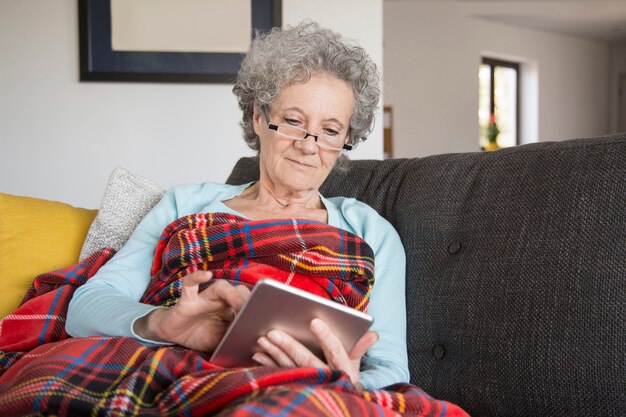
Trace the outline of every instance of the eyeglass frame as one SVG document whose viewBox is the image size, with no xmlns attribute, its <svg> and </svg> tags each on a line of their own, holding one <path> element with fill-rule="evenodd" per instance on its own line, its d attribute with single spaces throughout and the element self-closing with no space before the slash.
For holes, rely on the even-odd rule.
<svg viewBox="0 0 626 417">
<path fill-rule="evenodd" d="M 315 142 L 317 146 L 327 150 L 337 151 L 341 151 L 345 150 L 349 151 L 353 149 L 355 145 L 351 144 L 344 143 L 341 148 L 337 148 L 327 145 L 318 142 L 319 134 L 311 134 L 308 130 L 282 123 L 276 124 L 270 122 L 269 117 L 267 106 L 261 106 L 261 109 L 266 120 L 268 124 L 268 128 L 275 131 L 279 136 L 292 140 L 297 141 L 302 141 L 306 140 L 309 136 L 313 137 Z M 281 125 L 290 127 L 298 130 L 303 132 L 304 136 L 301 138 L 296 138 L 282 134 L 277 130 Z"/>
</svg>

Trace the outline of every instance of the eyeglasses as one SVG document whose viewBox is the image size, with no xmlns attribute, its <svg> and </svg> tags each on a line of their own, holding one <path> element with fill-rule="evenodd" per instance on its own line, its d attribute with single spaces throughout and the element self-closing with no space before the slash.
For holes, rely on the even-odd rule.
<svg viewBox="0 0 626 417">
<path fill-rule="evenodd" d="M 265 118 L 268 123 L 268 128 L 275 131 L 279 136 L 293 140 L 303 141 L 309 136 L 313 137 L 317 146 L 324 149 L 336 151 L 349 150 L 353 150 L 353 145 L 344 143 L 344 139 L 339 133 L 330 135 L 331 134 L 313 134 L 302 128 L 288 124 L 282 123 L 276 124 L 269 121 L 268 111 L 266 107 L 262 107 Z"/>
</svg>

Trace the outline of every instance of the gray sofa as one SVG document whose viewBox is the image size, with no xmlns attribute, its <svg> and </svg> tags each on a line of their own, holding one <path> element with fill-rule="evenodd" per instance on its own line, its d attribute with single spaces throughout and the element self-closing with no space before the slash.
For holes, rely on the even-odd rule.
<svg viewBox="0 0 626 417">
<path fill-rule="evenodd" d="M 412 382 L 432 395 L 459 404 L 473 416 L 626 416 L 626 133 L 604 137 L 532 144 L 488 153 L 461 153 L 410 159 L 354 161 L 346 172 L 333 172 L 321 189 L 324 196 L 347 195 L 368 203 L 397 228 L 407 253 L 407 291 L 408 349 Z M 258 178 L 258 167 L 254 158 L 240 159 L 227 181 L 235 185 Z"/>
</svg>

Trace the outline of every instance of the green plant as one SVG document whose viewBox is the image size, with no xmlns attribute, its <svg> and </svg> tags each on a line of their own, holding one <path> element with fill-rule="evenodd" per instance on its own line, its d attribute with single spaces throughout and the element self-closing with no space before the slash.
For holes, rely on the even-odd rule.
<svg viewBox="0 0 626 417">
<path fill-rule="evenodd" d="M 496 142 L 497 138 L 501 131 L 500 130 L 496 122 L 495 114 L 493 112 L 490 116 L 489 123 L 486 128 L 485 133 L 485 135 L 489 142 Z"/>
</svg>

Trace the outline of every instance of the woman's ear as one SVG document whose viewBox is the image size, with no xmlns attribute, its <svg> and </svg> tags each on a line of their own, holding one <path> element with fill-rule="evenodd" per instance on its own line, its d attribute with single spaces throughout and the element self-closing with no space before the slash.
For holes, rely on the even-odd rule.
<svg viewBox="0 0 626 417">
<path fill-rule="evenodd" d="M 255 133 L 258 135 L 260 134 L 260 130 L 259 129 L 268 123 L 265 120 L 265 118 L 261 109 L 255 104 L 253 108 L 253 110 L 252 121 Z"/>
<path fill-rule="evenodd" d="M 252 110 L 252 121 L 256 126 L 260 123 L 265 124 L 267 124 L 267 120 L 266 122 L 265 117 L 263 114 L 263 109 L 262 111 L 260 107 L 255 104 L 253 109 Z"/>
</svg>

